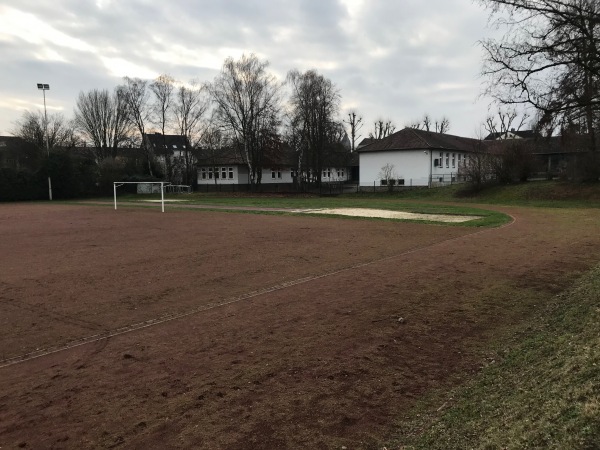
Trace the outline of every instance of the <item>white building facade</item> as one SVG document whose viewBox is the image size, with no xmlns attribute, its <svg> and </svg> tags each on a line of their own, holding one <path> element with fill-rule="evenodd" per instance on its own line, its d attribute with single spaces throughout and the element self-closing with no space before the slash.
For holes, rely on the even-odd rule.
<svg viewBox="0 0 600 450">
<path fill-rule="evenodd" d="M 396 186 L 432 186 L 443 185 L 465 181 L 460 169 L 466 164 L 473 153 L 481 147 L 481 141 L 472 139 L 406 128 L 394 134 L 359 149 L 360 187 L 370 187 L 387 186 L 389 177 Z"/>
</svg>

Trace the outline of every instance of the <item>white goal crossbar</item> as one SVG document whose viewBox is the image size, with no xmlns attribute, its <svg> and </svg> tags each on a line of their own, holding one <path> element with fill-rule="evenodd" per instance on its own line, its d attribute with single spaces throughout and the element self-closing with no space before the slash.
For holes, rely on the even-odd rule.
<svg viewBox="0 0 600 450">
<path fill-rule="evenodd" d="M 164 194 L 165 186 L 170 185 L 170 183 L 160 182 L 113 182 L 114 198 L 114 209 L 117 210 L 117 188 L 126 184 L 137 184 L 135 185 L 144 184 L 149 184 L 151 185 L 160 184 L 161 200 L 161 209 L 163 213 L 165 212 L 164 203 Z"/>
</svg>

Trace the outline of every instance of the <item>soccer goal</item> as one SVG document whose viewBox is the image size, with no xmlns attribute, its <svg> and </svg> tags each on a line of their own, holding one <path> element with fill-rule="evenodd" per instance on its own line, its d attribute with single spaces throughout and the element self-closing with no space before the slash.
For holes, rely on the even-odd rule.
<svg viewBox="0 0 600 450">
<path fill-rule="evenodd" d="M 113 182 L 114 192 L 114 209 L 117 210 L 117 188 L 125 185 L 132 184 L 137 185 L 137 193 L 142 193 L 147 194 L 158 193 L 160 190 L 161 198 L 160 202 L 162 212 L 166 211 L 165 210 L 164 205 L 165 204 L 164 197 L 165 187 L 171 184 L 170 183 L 162 182 Z"/>
</svg>

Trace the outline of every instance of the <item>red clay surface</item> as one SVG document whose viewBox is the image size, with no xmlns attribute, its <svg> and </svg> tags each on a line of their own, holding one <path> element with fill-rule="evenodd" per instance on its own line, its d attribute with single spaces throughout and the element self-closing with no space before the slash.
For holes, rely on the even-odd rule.
<svg viewBox="0 0 600 450">
<path fill-rule="evenodd" d="M 600 259 L 599 210 L 509 209 L 518 221 L 504 228 L 488 230 L 392 222 L 176 210 L 137 209 L 41 204 L 2 204 L 0 208 L 0 360 L 0 448 L 259 448 L 370 448 L 383 441 L 397 420 L 427 391 L 457 383 L 479 368 L 487 345 L 514 328 L 543 302 Z M 81 339 L 108 333 L 148 321 L 151 326 L 46 355 L 45 350 L 55 350 Z M 194 311 L 189 315 L 161 323 L 159 319 Z"/>
</svg>

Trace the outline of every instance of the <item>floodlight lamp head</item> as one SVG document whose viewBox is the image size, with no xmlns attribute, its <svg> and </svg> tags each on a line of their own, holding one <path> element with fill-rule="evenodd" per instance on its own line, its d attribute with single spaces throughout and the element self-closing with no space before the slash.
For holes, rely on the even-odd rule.
<svg viewBox="0 0 600 450">
<path fill-rule="evenodd" d="M 49 84 L 37 83 L 37 88 L 41 90 L 49 90 Z"/>
</svg>

